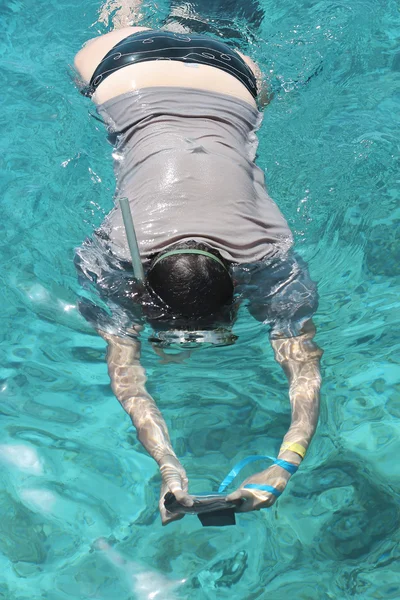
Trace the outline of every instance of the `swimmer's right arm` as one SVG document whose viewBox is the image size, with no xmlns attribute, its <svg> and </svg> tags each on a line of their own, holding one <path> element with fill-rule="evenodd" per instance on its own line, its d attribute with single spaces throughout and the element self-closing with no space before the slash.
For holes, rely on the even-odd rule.
<svg viewBox="0 0 400 600">
<path fill-rule="evenodd" d="M 148 453 L 152 456 L 159 466 L 162 478 L 162 485 L 160 503 L 160 509 L 163 525 L 178 517 L 164 510 L 163 499 L 166 492 L 170 491 L 174 494 L 178 501 L 185 505 L 192 505 L 187 493 L 188 487 L 188 481 L 185 470 L 179 461 L 173 449 L 166 424 L 154 400 L 146 390 L 145 385 L 147 379 L 145 371 L 140 362 L 140 339 L 120 337 L 102 331 L 98 332 L 108 344 L 107 355 L 107 361 L 112 390 L 123 408 L 128 413 L 137 432 L 137 437 Z"/>
</svg>

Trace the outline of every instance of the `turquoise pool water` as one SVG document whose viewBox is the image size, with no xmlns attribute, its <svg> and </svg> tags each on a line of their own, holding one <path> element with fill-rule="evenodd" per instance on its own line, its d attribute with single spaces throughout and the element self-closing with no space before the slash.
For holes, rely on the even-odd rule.
<svg viewBox="0 0 400 600">
<path fill-rule="evenodd" d="M 4 0 L 0 10 L 6 32 L 0 44 L 2 85 L 1 134 L 1 380 L 0 597 L 6 600 L 69 599 L 121 600 L 150 598 L 232 599 L 399 599 L 399 500 L 400 408 L 399 329 L 400 253 L 397 240 L 400 217 L 398 202 L 400 86 L 400 16 L 395 1 L 367 0 L 283 2 L 263 0 L 264 17 L 258 42 L 247 49 L 265 69 L 278 92 L 267 110 L 260 133 L 259 164 L 265 169 L 269 190 L 295 231 L 299 252 L 308 260 L 313 277 L 319 284 L 318 342 L 325 350 L 321 422 L 307 458 L 273 509 L 239 516 L 237 527 L 203 530 L 194 516 L 162 529 L 157 513 L 158 478 L 155 464 L 141 451 L 127 417 L 111 394 L 104 358 L 105 346 L 76 312 L 77 287 L 72 252 L 112 208 L 113 178 L 110 153 L 101 124 L 90 117 L 92 106 L 78 94 L 67 70 L 75 52 L 86 39 L 108 29 L 98 21 L 99 3 L 64 0 L 53 4 Z M 275 454 L 290 420 L 285 379 L 273 359 L 264 330 L 243 311 L 236 332 L 241 338 L 235 347 L 197 352 L 182 365 L 162 363 L 149 347 L 143 351 L 150 389 L 165 414 L 176 448 L 188 472 L 193 492 L 214 488 L 233 464 L 248 454 Z M 167 4 L 148 4 L 143 7 L 144 22 L 157 25 L 167 12 Z M 321 64 L 323 69 L 305 85 L 301 85 Z M 120 554 L 113 555 L 102 537 Z"/>
</svg>

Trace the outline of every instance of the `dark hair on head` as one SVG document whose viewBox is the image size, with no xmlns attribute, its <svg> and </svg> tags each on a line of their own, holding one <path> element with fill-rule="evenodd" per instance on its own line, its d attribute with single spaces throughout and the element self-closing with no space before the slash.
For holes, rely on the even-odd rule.
<svg viewBox="0 0 400 600">
<path fill-rule="evenodd" d="M 176 316 L 193 319 L 206 317 L 220 313 L 224 306 L 232 302 L 234 289 L 233 282 L 228 270 L 228 264 L 217 251 L 204 244 L 191 241 L 173 245 L 167 250 L 193 249 L 206 251 L 216 256 L 226 267 L 220 264 L 210 257 L 199 254 L 179 254 L 165 257 L 154 265 L 159 255 L 154 260 L 147 274 L 148 283 L 157 296 L 163 301 Z"/>
</svg>

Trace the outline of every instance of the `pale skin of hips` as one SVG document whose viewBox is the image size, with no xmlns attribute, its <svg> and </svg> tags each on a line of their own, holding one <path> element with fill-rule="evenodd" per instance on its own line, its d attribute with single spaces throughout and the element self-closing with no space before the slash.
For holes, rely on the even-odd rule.
<svg viewBox="0 0 400 600">
<path fill-rule="evenodd" d="M 166 424 L 155 402 L 145 389 L 146 373 L 140 362 L 140 342 L 136 339 L 118 337 L 99 331 L 108 344 L 107 361 L 113 391 L 124 409 L 129 415 L 137 431 L 139 441 L 159 465 L 162 478 L 160 501 L 160 513 L 164 525 L 183 516 L 169 513 L 164 509 L 163 498 L 168 490 L 174 493 L 180 503 L 190 506 L 193 501 L 188 491 L 188 481 L 185 470 L 179 461 L 173 449 Z M 288 378 L 292 418 L 290 427 L 283 441 L 289 444 L 297 443 L 307 449 L 315 431 L 318 419 L 321 378 L 319 364 L 322 352 L 313 341 L 315 329 L 311 320 L 301 336 L 271 341 L 276 359 L 283 368 Z M 186 87 L 230 95 L 256 106 L 254 99 L 244 86 L 232 76 L 216 68 L 203 65 L 189 65 L 176 61 L 150 61 L 126 67 L 112 74 L 101 83 L 93 96 L 93 102 L 100 104 L 116 96 L 143 88 L 165 86 Z M 273 466 L 245 480 L 229 499 L 244 498 L 240 511 L 244 512 L 269 507 L 275 502 L 276 497 L 264 491 L 243 489 L 246 483 L 266 484 L 283 491 L 290 477 L 289 473 L 280 467 Z M 75 57 L 75 66 L 83 82 L 88 84 L 95 69 L 106 53 L 117 43 L 132 33 L 148 29 L 140 27 L 123 27 L 89 41 Z M 300 455 L 289 450 L 279 452 L 279 457 L 298 465 L 302 459 Z M 250 58 L 243 57 L 260 79 L 259 69 Z"/>
<path fill-rule="evenodd" d="M 164 86 L 173 87 L 185 87 L 230 95 L 238 98 L 256 107 L 255 100 L 241 82 L 231 75 L 219 69 L 205 65 L 166 60 L 162 61 L 150 61 L 127 66 L 108 76 L 98 87 L 92 98 L 96 104 L 101 104 L 119 95 L 144 88 Z M 140 27 L 124 27 L 88 41 L 75 57 L 75 67 L 84 83 L 88 84 L 95 69 L 107 53 L 119 42 L 133 33 L 148 30 L 148 28 Z M 248 57 L 242 56 L 258 77 L 261 76 L 257 65 Z"/>
</svg>

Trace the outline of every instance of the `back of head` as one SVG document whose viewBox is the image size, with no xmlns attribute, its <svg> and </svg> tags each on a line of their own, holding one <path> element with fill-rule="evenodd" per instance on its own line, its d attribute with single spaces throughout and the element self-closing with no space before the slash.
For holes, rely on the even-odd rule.
<svg viewBox="0 0 400 600">
<path fill-rule="evenodd" d="M 147 279 L 151 288 L 156 294 L 168 307 L 174 315 L 192 320 L 201 319 L 222 313 L 224 308 L 232 302 L 234 286 L 226 264 L 224 260 L 219 253 L 205 244 L 186 242 L 174 246 L 155 258 L 147 274 Z M 190 253 L 190 250 L 200 251 L 212 254 L 215 258 L 202 254 Z M 176 250 L 183 253 L 168 254 Z"/>
</svg>

